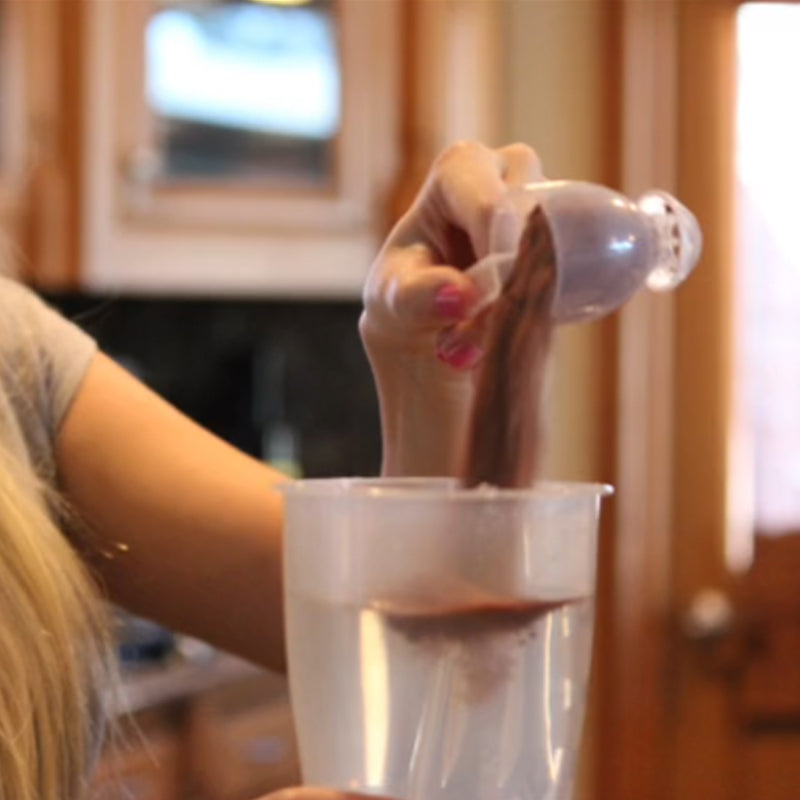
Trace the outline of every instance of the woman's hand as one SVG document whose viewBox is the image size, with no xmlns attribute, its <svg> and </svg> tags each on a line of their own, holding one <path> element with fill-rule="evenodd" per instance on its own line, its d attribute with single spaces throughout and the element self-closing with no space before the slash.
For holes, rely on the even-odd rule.
<svg viewBox="0 0 800 800">
<path fill-rule="evenodd" d="M 439 156 L 415 202 L 394 228 L 373 265 L 364 290 L 364 310 L 359 327 L 372 368 L 380 403 L 383 443 L 383 475 L 455 475 L 458 468 L 472 396 L 471 370 L 481 357 L 482 314 L 475 314 L 481 299 L 477 287 L 463 271 L 488 252 L 490 225 L 494 208 L 510 188 L 542 178 L 540 161 L 533 149 L 519 143 L 494 150 L 473 141 L 453 145 Z"/>
</svg>

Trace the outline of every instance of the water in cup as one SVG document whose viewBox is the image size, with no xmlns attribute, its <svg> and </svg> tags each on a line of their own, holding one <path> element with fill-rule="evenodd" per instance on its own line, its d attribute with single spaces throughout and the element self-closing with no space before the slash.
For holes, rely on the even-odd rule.
<svg viewBox="0 0 800 800">
<path fill-rule="evenodd" d="M 288 594 L 291 657 L 297 666 L 292 679 L 306 688 L 293 700 L 298 727 L 309 733 L 300 739 L 304 781 L 383 793 L 411 800 L 434 798 L 489 800 L 496 798 L 570 798 L 573 770 L 584 705 L 592 632 L 593 601 L 580 598 L 482 598 L 449 606 L 444 598 L 427 598 L 416 591 L 405 600 L 401 597 L 381 598 L 366 606 L 329 603 L 310 594 Z"/>
<path fill-rule="evenodd" d="M 584 710 L 593 630 L 596 535 L 600 500 L 609 487 L 590 484 L 541 484 L 532 490 L 466 489 L 443 481 L 394 482 L 379 480 L 302 481 L 286 487 L 286 608 L 290 687 L 304 783 L 413 800 L 570 800 Z"/>
</svg>

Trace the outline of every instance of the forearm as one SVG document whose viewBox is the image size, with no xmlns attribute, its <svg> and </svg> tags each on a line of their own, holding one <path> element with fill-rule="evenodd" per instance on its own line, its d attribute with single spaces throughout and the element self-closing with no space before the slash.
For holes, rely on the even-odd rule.
<svg viewBox="0 0 800 800">
<path fill-rule="evenodd" d="M 472 390 L 470 376 L 432 358 L 420 358 L 414 355 L 400 355 L 373 345 L 367 348 L 379 399 L 383 451 L 382 474 L 387 477 L 410 476 L 456 476 L 461 461 Z"/>
<path fill-rule="evenodd" d="M 284 657 L 281 565 L 282 501 L 274 487 L 283 477 L 233 448 L 197 426 L 103 356 L 97 356 L 62 426 L 57 445 L 59 467 L 65 492 L 87 527 L 80 542 L 112 600 L 129 609 L 269 667 L 283 669 Z"/>
</svg>

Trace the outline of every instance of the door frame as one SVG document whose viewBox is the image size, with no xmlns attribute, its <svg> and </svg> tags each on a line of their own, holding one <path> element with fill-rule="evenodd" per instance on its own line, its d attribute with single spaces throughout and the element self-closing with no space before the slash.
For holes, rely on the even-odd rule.
<svg viewBox="0 0 800 800">
<path fill-rule="evenodd" d="M 607 648 L 601 704 L 602 753 L 598 759 L 598 798 L 659 798 L 658 774 L 664 749 L 665 695 L 662 673 L 665 651 L 670 565 L 673 410 L 673 366 L 674 296 L 642 294 L 629 303 L 618 316 L 617 334 L 616 473 L 615 521 L 611 591 L 611 646 Z M 641 3 L 637 0 L 623 0 L 621 26 L 621 84 L 620 187 L 632 197 L 655 185 L 677 194 L 677 6 L 674 1 Z"/>
<path fill-rule="evenodd" d="M 725 561 L 728 426 L 731 418 L 730 359 L 719 359 L 719 352 L 730 353 L 730 281 L 725 278 L 732 262 L 734 88 L 730 70 L 735 56 L 735 0 L 661 0 L 657 2 L 623 0 L 621 180 L 623 191 L 634 196 L 652 185 L 672 190 L 699 218 L 704 234 L 704 252 L 697 271 L 675 295 L 639 297 L 621 313 L 618 326 L 616 516 L 613 565 L 612 642 L 604 669 L 602 728 L 606 733 L 598 770 L 598 798 L 666 800 L 672 798 L 719 800 L 731 798 L 730 776 L 712 766 L 726 764 L 725 739 L 719 726 L 726 712 L 724 687 L 699 672 L 691 645 L 683 635 L 681 619 L 698 590 L 708 587 L 727 591 L 730 580 Z"/>
</svg>

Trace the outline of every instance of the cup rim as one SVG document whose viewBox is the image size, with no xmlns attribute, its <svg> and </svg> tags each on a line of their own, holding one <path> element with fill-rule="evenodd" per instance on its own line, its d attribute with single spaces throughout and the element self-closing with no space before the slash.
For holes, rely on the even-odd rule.
<svg viewBox="0 0 800 800">
<path fill-rule="evenodd" d="M 550 499 L 591 496 L 600 499 L 614 494 L 614 487 L 608 484 L 597 482 L 567 481 L 541 481 L 528 488 L 503 488 L 487 485 L 467 489 L 461 486 L 456 479 L 443 477 L 329 477 L 300 479 L 277 484 L 275 489 L 287 497 L 301 496 L 326 497 L 392 498 L 397 499 L 404 498 L 486 502 L 491 501 Z"/>
</svg>

